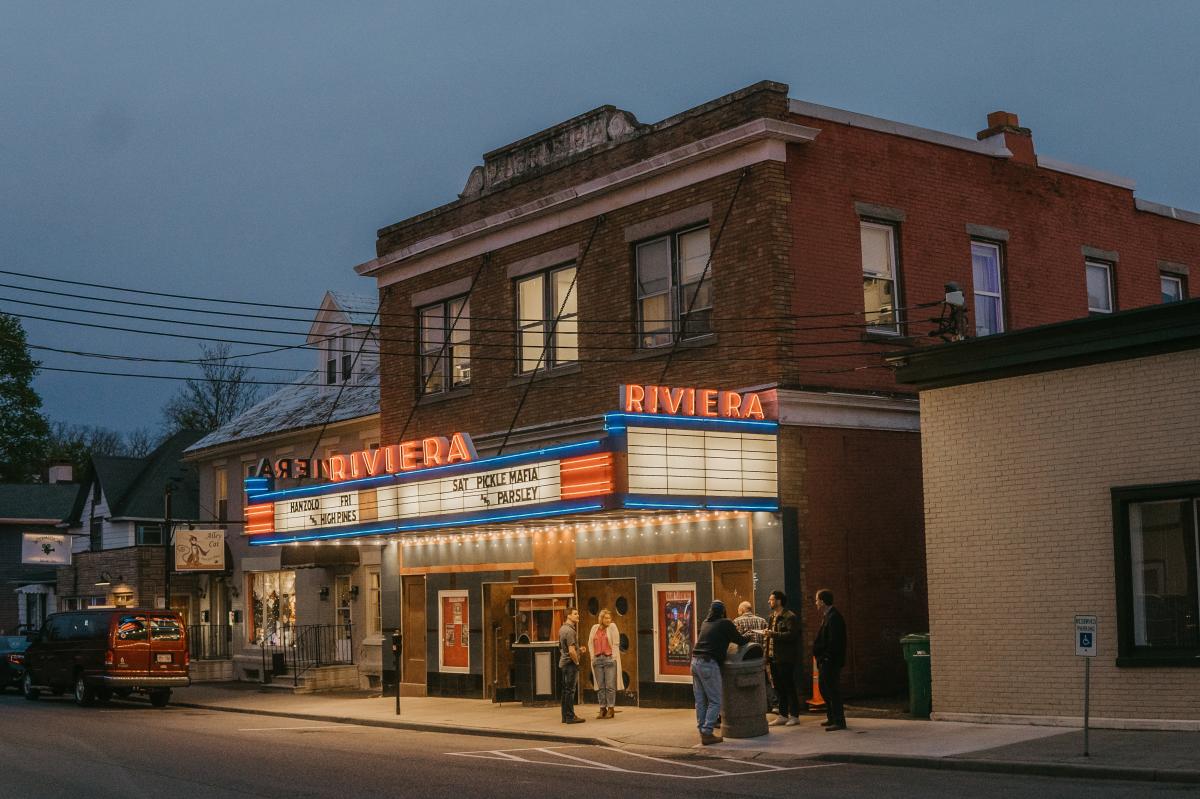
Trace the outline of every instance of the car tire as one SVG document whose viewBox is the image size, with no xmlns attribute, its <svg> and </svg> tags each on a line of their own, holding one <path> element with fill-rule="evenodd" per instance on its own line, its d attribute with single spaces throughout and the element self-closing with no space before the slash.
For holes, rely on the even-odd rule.
<svg viewBox="0 0 1200 799">
<path fill-rule="evenodd" d="M 74 687 L 74 698 L 76 703 L 82 707 L 89 707 L 93 705 L 96 697 L 95 690 L 86 684 L 82 674 L 76 676 Z"/>
<path fill-rule="evenodd" d="M 37 700 L 40 696 L 40 691 L 34 687 L 31 678 L 27 672 L 22 683 L 22 693 L 27 700 Z"/>
<path fill-rule="evenodd" d="M 157 689 L 149 692 L 149 700 L 152 706 L 156 708 L 162 708 L 167 706 L 171 696 L 171 690 L 169 689 Z"/>
</svg>

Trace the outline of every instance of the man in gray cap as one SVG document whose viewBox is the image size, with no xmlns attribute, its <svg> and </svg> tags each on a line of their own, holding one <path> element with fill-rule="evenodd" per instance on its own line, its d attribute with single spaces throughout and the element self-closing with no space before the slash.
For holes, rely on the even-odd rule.
<svg viewBox="0 0 1200 799">
<path fill-rule="evenodd" d="M 714 728 L 721 711 L 722 687 L 721 666 L 725 659 L 729 644 L 745 645 L 748 641 L 727 617 L 724 602 L 714 599 L 707 617 L 700 628 L 697 640 L 692 650 L 691 670 L 700 740 L 703 745 L 720 743 L 722 738 L 714 734 Z"/>
</svg>

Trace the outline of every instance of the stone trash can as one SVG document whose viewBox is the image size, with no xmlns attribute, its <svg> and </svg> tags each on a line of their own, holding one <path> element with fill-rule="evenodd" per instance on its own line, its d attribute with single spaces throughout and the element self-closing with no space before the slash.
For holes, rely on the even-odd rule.
<svg viewBox="0 0 1200 799">
<path fill-rule="evenodd" d="M 728 738 L 746 738 L 768 735 L 766 688 L 762 646 L 756 643 L 749 643 L 729 652 L 722 667 L 723 694 L 722 699 L 722 736 Z"/>
</svg>

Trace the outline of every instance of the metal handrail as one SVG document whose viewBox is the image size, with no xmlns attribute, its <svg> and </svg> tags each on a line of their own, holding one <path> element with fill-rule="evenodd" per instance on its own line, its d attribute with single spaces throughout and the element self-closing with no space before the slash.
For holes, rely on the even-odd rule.
<svg viewBox="0 0 1200 799">
<path fill-rule="evenodd" d="M 232 629 L 230 624 L 200 624 L 187 626 L 187 636 L 190 659 L 195 660 L 213 660 L 230 658 L 230 644 L 232 640 Z"/>
<path fill-rule="evenodd" d="M 352 642 L 353 626 L 349 623 L 314 625 L 274 625 L 268 635 L 259 635 L 258 642 L 262 657 L 262 682 L 269 683 L 271 675 L 280 676 L 283 669 L 290 670 L 294 685 L 298 685 L 300 677 L 310 669 L 333 665 L 351 665 L 355 662 Z"/>
</svg>

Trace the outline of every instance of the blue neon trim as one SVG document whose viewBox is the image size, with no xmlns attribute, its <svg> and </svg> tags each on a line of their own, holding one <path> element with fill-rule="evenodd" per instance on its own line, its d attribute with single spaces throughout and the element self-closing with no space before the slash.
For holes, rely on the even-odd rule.
<svg viewBox="0 0 1200 799">
<path fill-rule="evenodd" d="M 681 509 L 702 509 L 706 506 L 702 504 L 683 504 L 661 503 L 626 501 L 624 507 L 641 508 L 658 508 Z"/>
<path fill-rule="evenodd" d="M 606 430 L 613 431 L 633 425 L 655 427 L 669 427 L 732 430 L 739 430 L 749 432 L 773 432 L 778 430 L 779 422 L 772 420 L 741 420 L 647 414 L 609 413 L 604 416 Z"/>
<path fill-rule="evenodd" d="M 403 473 L 392 473 L 333 483 L 326 483 L 268 492 L 258 495 L 259 498 L 274 500 L 286 497 L 317 493 L 338 493 L 348 486 L 365 483 L 393 481 L 399 483 L 422 480 L 432 476 L 444 475 L 448 471 L 452 473 L 478 471 L 483 471 L 495 464 L 510 462 L 515 460 L 536 461 L 548 455 L 565 453 L 577 450 L 602 450 L 604 442 L 600 439 L 594 439 L 535 450 L 488 458 L 456 464 L 435 467 Z"/>
<path fill-rule="evenodd" d="M 757 511 L 776 511 L 779 507 L 778 499 L 773 497 L 738 497 L 723 499 L 700 496 L 682 497 L 662 496 L 660 500 L 656 495 L 630 494 L 622 496 L 622 506 L 629 508 L 645 508 L 734 510 Z"/>
<path fill-rule="evenodd" d="M 486 514 L 478 516 L 407 524 L 397 524 L 386 527 L 361 530 L 351 530 L 332 532 L 313 532 L 293 536 L 257 537 L 249 542 L 251 546 L 312 541 L 364 536 L 445 527 L 459 527 L 484 522 L 508 521 L 516 519 L 537 517 L 542 518 L 603 509 L 603 503 L 593 502 L 583 502 L 564 507 L 550 508 L 510 514 Z"/>
</svg>

